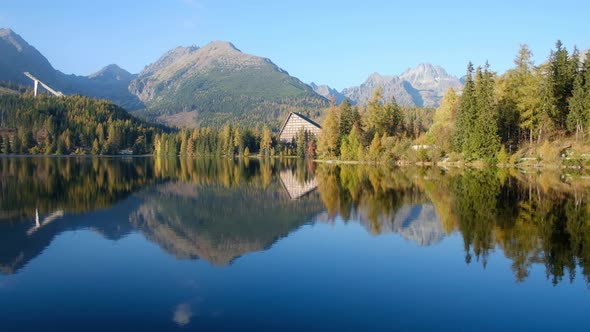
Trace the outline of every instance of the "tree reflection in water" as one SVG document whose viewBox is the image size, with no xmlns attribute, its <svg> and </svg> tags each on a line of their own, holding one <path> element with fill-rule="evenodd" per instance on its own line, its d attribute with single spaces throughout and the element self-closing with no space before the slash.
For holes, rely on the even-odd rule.
<svg viewBox="0 0 590 332">
<path fill-rule="evenodd" d="M 287 160 L 153 158 L 0 158 L 0 268 L 2 273 L 15 273 L 29 261 L 41 253 L 57 234 L 71 229 L 91 228 L 114 240 L 132 232 L 139 232 L 175 257 L 186 259 L 204 259 L 215 265 L 227 265 L 241 255 L 269 248 L 279 239 L 309 222 L 333 222 L 337 219 L 359 223 L 371 234 L 396 233 L 420 245 L 433 245 L 455 231 L 463 238 L 466 264 L 478 262 L 485 267 L 493 250 L 500 250 L 511 261 L 516 281 L 525 281 L 533 265 L 544 265 L 548 279 L 556 285 L 564 279 L 573 280 L 577 271 L 590 283 L 590 222 L 588 196 L 590 183 L 584 174 L 552 172 L 521 172 L 514 170 L 490 169 L 446 170 L 438 168 L 398 168 L 370 165 L 328 165 L 293 159 Z M 42 218 L 65 210 L 65 215 L 30 231 L 34 224 L 36 209 Z"/>
</svg>

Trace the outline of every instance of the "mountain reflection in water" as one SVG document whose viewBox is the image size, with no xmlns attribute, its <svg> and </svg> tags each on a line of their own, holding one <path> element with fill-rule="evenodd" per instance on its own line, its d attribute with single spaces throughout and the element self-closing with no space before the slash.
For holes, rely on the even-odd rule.
<svg viewBox="0 0 590 332">
<path fill-rule="evenodd" d="M 500 251 L 509 259 L 516 281 L 524 281 L 534 265 L 543 266 L 550 281 L 556 285 L 565 278 L 573 281 L 578 270 L 588 283 L 590 272 L 590 228 L 587 179 L 584 174 L 534 173 L 500 170 L 452 170 L 416 168 L 397 168 L 354 165 L 328 165 L 292 159 L 244 160 L 161 158 L 0 158 L 0 273 L 14 274 L 43 252 L 57 235 L 69 230 L 91 229 L 114 241 L 136 231 L 178 259 L 202 259 L 216 266 L 223 266 L 248 253 L 265 250 L 305 224 L 343 222 L 360 224 L 372 235 L 395 233 L 420 246 L 436 245 L 456 231 L 463 238 L 465 263 L 472 264 L 474 259 L 485 267 L 492 251 Z"/>
</svg>

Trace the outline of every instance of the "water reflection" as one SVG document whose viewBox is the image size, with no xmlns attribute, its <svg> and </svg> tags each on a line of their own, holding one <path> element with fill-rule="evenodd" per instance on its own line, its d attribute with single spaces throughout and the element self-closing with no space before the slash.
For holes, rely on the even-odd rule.
<svg viewBox="0 0 590 332">
<path fill-rule="evenodd" d="M 584 174 L 542 173 L 527 173 L 499 170 L 455 170 L 316 164 L 299 160 L 243 160 L 156 158 L 0 158 L 0 272 L 6 274 L 16 273 L 50 244 L 54 237 L 67 230 L 91 229 L 110 239 L 119 239 L 132 232 L 138 232 L 178 259 L 201 259 L 217 266 L 223 266 L 248 253 L 268 249 L 278 240 L 307 223 L 316 222 L 330 223 L 341 219 L 348 223 L 358 223 L 372 234 L 396 233 L 419 246 L 434 246 L 454 231 L 463 238 L 465 262 L 486 266 L 493 252 L 500 252 L 511 261 L 514 279 L 524 282 L 535 265 L 543 266 L 548 279 L 554 284 L 575 278 L 578 272 L 590 283 L 590 224 L 588 198 L 589 180 Z M 189 324 L 192 315 L 190 304 L 179 304 L 173 315 L 173 321 L 180 325 Z"/>
</svg>

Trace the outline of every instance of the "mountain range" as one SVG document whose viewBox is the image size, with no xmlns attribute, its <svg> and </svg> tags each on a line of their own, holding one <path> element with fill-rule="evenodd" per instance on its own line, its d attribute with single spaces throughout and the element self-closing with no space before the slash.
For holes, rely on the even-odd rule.
<svg viewBox="0 0 590 332">
<path fill-rule="evenodd" d="M 378 73 L 373 73 L 359 86 L 350 87 L 344 89 L 340 92 L 325 85 L 321 85 L 311 84 L 312 88 L 319 94 L 327 98 L 334 98 L 335 102 L 338 103 L 347 98 L 354 104 L 365 104 L 372 96 L 375 89 L 382 87 L 383 100 L 390 100 L 394 97 L 398 104 L 407 106 L 430 107 L 437 107 L 445 92 L 451 87 L 457 91 L 462 90 L 463 84 L 460 79 L 447 73 L 442 67 L 429 64 L 419 64 L 417 67 L 408 69 L 399 76 L 391 75 L 382 75 Z"/>
<path fill-rule="evenodd" d="M 385 100 L 395 97 L 399 104 L 416 106 L 435 107 L 446 90 L 450 87 L 461 89 L 462 85 L 459 79 L 447 74 L 442 67 L 425 64 L 408 70 L 399 76 L 385 76 L 374 73 L 361 86 L 347 88 L 340 92 L 325 85 L 307 84 L 292 76 L 269 59 L 244 53 L 229 42 L 215 41 L 201 47 L 177 47 L 165 53 L 155 62 L 147 66 L 138 74 L 132 74 L 113 63 L 88 76 L 68 75 L 54 68 L 41 53 L 10 29 L 0 29 L 0 80 L 29 86 L 33 84 L 22 72 L 29 72 L 53 88 L 67 94 L 79 94 L 111 100 L 135 115 L 149 120 L 179 127 L 220 126 L 228 122 L 253 127 L 268 125 L 276 129 L 289 112 L 299 112 L 311 118 L 318 118 L 328 105 L 328 99 L 334 98 L 336 104 L 348 97 L 353 104 L 365 104 L 377 87 L 382 87 Z"/>
</svg>

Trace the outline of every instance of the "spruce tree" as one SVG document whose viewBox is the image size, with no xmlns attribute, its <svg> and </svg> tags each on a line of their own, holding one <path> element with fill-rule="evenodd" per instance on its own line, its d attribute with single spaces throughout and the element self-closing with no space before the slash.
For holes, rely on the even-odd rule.
<svg viewBox="0 0 590 332">
<path fill-rule="evenodd" d="M 455 151 L 460 152 L 464 151 L 464 146 L 469 139 L 470 133 L 475 122 L 475 87 L 473 77 L 474 70 L 472 62 L 468 64 L 463 93 L 460 100 L 455 133 L 453 141 L 453 147 Z"/>
<path fill-rule="evenodd" d="M 351 104 L 349 99 L 347 98 L 339 105 L 340 113 L 339 142 L 350 133 L 354 124 L 361 120 L 356 107 L 353 108 Z"/>
<path fill-rule="evenodd" d="M 555 107 L 554 112 L 551 116 L 553 121 L 557 128 L 562 130 L 566 128 L 566 121 L 569 110 L 568 100 L 572 95 L 575 73 L 576 64 L 572 63 L 576 61 L 575 57 L 570 61 L 567 49 L 563 45 L 559 39 L 556 44 L 556 50 L 552 52 L 549 60 L 551 81 L 553 90 L 553 96 L 555 100 Z"/>
<path fill-rule="evenodd" d="M 588 120 L 587 115 L 587 111 L 585 108 L 585 93 L 583 83 L 583 77 L 580 73 L 579 75 L 577 75 L 574 83 L 574 87 L 572 95 L 568 100 L 569 111 L 567 119 L 567 129 L 571 132 L 575 132 L 577 141 L 584 133 L 584 126 Z"/>
</svg>

